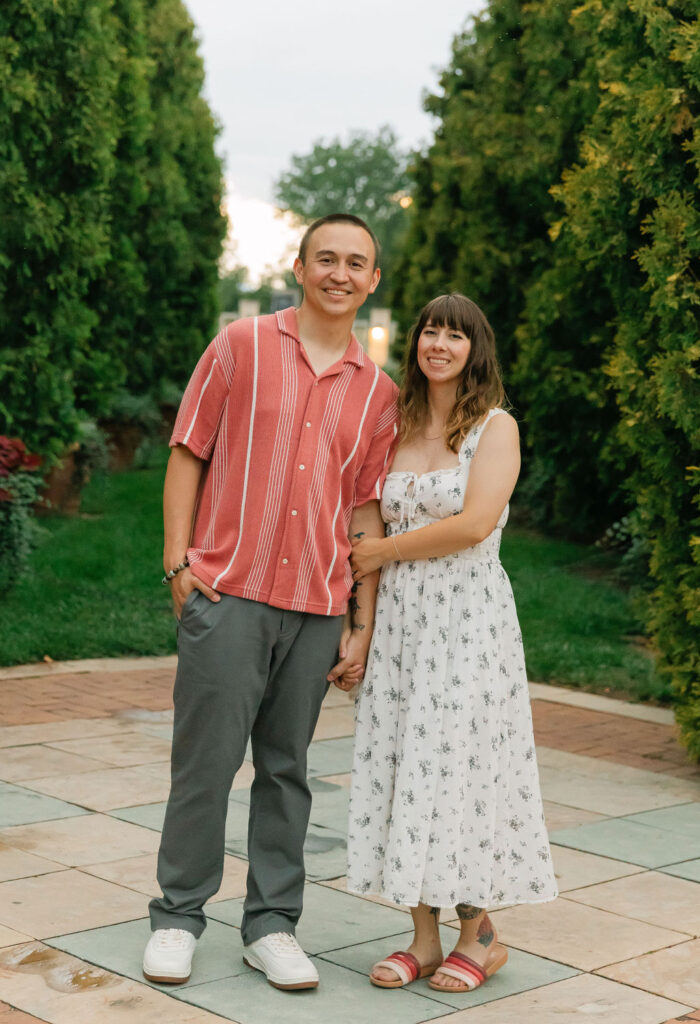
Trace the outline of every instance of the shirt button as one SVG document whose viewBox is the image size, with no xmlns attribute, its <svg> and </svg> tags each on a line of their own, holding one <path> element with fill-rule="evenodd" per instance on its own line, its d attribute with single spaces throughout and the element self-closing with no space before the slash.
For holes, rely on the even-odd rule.
<svg viewBox="0 0 700 1024">
<path fill-rule="evenodd" d="M 287 558 L 283 558 L 281 563 L 285 565 L 288 564 L 288 560 Z"/>
<path fill-rule="evenodd" d="M 303 471 L 305 469 L 305 465 L 304 464 L 300 464 L 299 467 L 299 469 Z"/>
<path fill-rule="evenodd" d="M 298 513 L 297 510 L 292 510 L 291 513 L 292 516 L 297 516 Z"/>
<path fill-rule="evenodd" d="M 311 426 L 311 422 L 309 421 L 307 421 L 305 425 L 306 425 L 307 428 L 310 428 Z"/>
</svg>

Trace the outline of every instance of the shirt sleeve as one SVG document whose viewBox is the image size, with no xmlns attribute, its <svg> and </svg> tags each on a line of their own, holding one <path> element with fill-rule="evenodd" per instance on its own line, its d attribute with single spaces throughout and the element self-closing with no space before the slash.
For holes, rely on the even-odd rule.
<svg viewBox="0 0 700 1024">
<path fill-rule="evenodd" d="M 183 396 L 169 444 L 173 447 L 179 444 L 185 445 L 193 454 L 204 460 L 210 459 L 218 434 L 223 412 L 228 398 L 234 368 L 225 333 L 223 332 L 210 343 L 197 364 Z"/>
<path fill-rule="evenodd" d="M 398 428 L 399 422 L 396 398 L 392 397 L 390 404 L 386 407 L 379 417 L 363 463 L 356 478 L 355 497 L 355 507 L 361 506 L 371 500 L 380 500 L 384 482 L 398 444 Z"/>
</svg>

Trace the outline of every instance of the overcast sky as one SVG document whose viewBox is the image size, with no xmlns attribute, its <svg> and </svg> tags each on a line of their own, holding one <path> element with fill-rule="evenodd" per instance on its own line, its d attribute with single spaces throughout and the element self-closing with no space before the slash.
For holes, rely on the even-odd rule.
<svg viewBox="0 0 700 1024">
<path fill-rule="evenodd" d="M 450 61 L 451 41 L 471 16 L 485 7 L 485 0 L 358 0 L 335 4 L 325 0 L 249 0 L 245 3 L 217 0 L 184 0 L 197 27 L 206 73 L 205 95 L 223 128 L 218 149 L 225 160 L 231 211 L 242 261 L 255 264 L 250 244 L 272 245 L 266 238 L 253 239 L 257 215 L 271 217 L 272 181 L 288 166 L 292 153 L 306 153 L 318 138 L 345 137 L 351 129 L 374 130 L 386 122 L 393 126 L 405 147 L 416 147 L 431 137 L 431 119 L 422 110 L 421 94 L 436 88 L 439 70 Z M 260 226 L 257 233 L 264 236 L 266 229 Z"/>
</svg>

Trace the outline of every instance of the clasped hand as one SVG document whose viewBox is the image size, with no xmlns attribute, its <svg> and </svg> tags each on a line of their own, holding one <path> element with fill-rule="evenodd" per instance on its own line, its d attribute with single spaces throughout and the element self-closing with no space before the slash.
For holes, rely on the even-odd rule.
<svg viewBox="0 0 700 1024">
<path fill-rule="evenodd" d="M 385 554 L 386 542 L 384 538 L 352 539 L 352 549 L 350 557 L 353 579 L 357 580 L 380 569 L 387 559 Z"/>
</svg>

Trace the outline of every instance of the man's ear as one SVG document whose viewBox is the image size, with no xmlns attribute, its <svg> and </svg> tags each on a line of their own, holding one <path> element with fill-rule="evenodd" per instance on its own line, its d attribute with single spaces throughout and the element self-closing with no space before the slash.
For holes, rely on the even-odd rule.
<svg viewBox="0 0 700 1024">
<path fill-rule="evenodd" d="M 381 278 L 381 271 L 379 267 L 376 267 L 373 273 L 372 282 L 369 289 L 369 294 L 373 294 L 378 285 Z"/>
<path fill-rule="evenodd" d="M 299 257 L 297 256 L 294 261 L 293 266 L 293 272 L 298 284 L 303 284 L 303 279 L 304 265 Z"/>
</svg>

